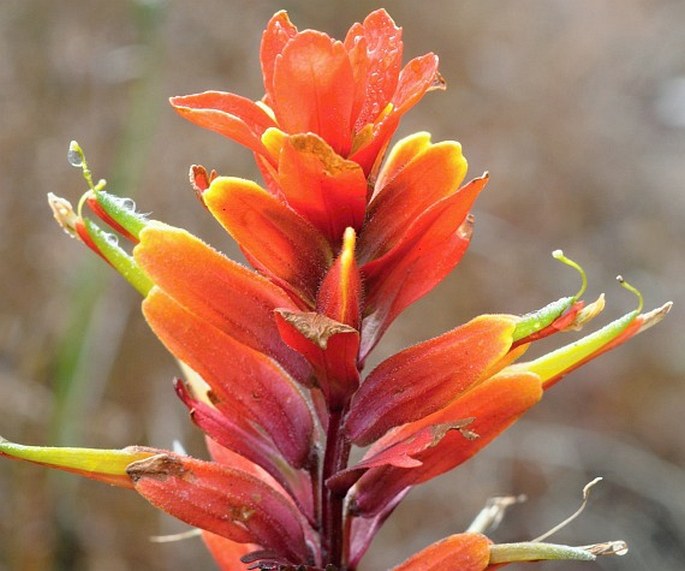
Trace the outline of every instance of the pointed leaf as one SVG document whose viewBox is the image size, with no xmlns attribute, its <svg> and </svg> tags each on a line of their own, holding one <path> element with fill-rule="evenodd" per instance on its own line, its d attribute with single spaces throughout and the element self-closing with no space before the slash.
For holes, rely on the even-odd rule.
<svg viewBox="0 0 685 571">
<path fill-rule="evenodd" d="M 137 262 L 160 288 L 191 312 L 207 321 L 236 340 L 275 359 L 302 384 L 310 384 L 311 370 L 302 357 L 290 349 L 280 338 L 273 316 L 274 308 L 298 309 L 287 293 L 262 276 L 236 263 L 217 252 L 186 231 L 152 221 L 141 234 L 141 242 L 134 250 L 134 257 Z"/>
<path fill-rule="evenodd" d="M 312 132 L 318 134 L 340 155 L 345 156 L 350 150 L 353 121 L 352 112 L 354 101 L 354 81 L 352 69 L 347 53 L 342 43 L 331 39 L 327 34 L 307 29 L 289 40 L 276 60 L 274 69 L 272 98 L 274 110 L 279 126 L 290 134 Z"/>
<path fill-rule="evenodd" d="M 133 462 L 145 459 L 158 454 L 161 450 L 134 446 L 125 448 L 120 450 L 114 449 L 105 450 L 99 449 L 64 447 L 30 446 L 11 443 L 0 436 L 0 456 L 5 456 L 13 459 L 22 460 L 52 468 L 73 473 L 91 479 L 121 487 L 134 487 L 126 471 L 126 467 Z"/>
<path fill-rule="evenodd" d="M 398 127 L 401 116 L 392 112 L 392 105 L 388 105 L 387 109 L 382 112 L 375 124 L 359 132 L 353 142 L 353 147 L 348 158 L 361 166 L 365 174 L 370 181 L 374 180 L 380 168 L 383 157 L 393 135 Z"/>
<path fill-rule="evenodd" d="M 280 154 L 278 170 L 278 183 L 289 206 L 310 222 L 333 244 L 340 243 L 345 227 L 361 228 L 365 213 L 367 194 L 367 182 L 361 167 L 356 163 L 342 158 L 320 137 L 312 133 L 290 135 L 284 142 Z"/>
<path fill-rule="evenodd" d="M 369 71 L 371 64 L 367 48 L 367 41 L 364 35 L 363 25 L 359 23 L 354 23 L 349 30 L 344 41 L 344 45 L 352 68 L 353 82 L 355 87 L 353 104 L 351 114 L 353 121 L 353 129 L 352 150 L 354 150 L 359 132 L 368 129 L 374 121 L 362 122 L 362 109 L 367 107 L 367 85 L 369 81 Z M 364 117 L 369 117 L 369 108 L 364 113 Z M 390 100 L 389 96 L 384 103 Z M 379 111 L 385 106 L 379 107 Z"/>
<path fill-rule="evenodd" d="M 383 510 L 371 517 L 352 517 L 350 536 L 350 559 L 349 563 L 351 568 L 355 568 L 370 546 L 378 531 L 397 506 L 406 496 L 410 489 L 408 488 L 399 493 L 387 503 Z"/>
<path fill-rule="evenodd" d="M 266 150 L 261 141 L 261 136 L 265 130 L 276 125 L 273 119 L 260 107 L 254 102 L 246 98 L 231 93 L 214 91 L 206 92 L 184 96 L 170 97 L 170 103 L 180 115 L 198 126 L 209 129 L 234 140 L 240 144 L 260 154 L 267 155 Z"/>
<path fill-rule="evenodd" d="M 392 427 L 419 419 L 444 407 L 482 379 L 482 375 L 505 356 L 510 349 L 516 321 L 512 316 L 485 315 L 440 336 L 409 348 L 389 358 L 372 371 L 354 396 L 345 424 L 345 429 L 352 441 L 359 445 L 365 445 L 375 440 Z"/>
<path fill-rule="evenodd" d="M 195 370 L 212 389 L 220 400 L 232 404 L 236 411 L 263 427 L 289 462 L 296 467 L 302 466 L 309 455 L 313 426 L 312 418 L 307 402 L 291 378 L 270 358 L 236 341 L 200 317 L 188 311 L 159 289 L 154 288 L 143 303 L 143 312 L 152 329 L 172 354 Z"/>
<path fill-rule="evenodd" d="M 363 141 L 356 142 L 352 153 L 348 157 L 361 165 L 367 176 L 374 177 L 380 166 L 380 160 L 398 126 L 401 117 L 422 98 L 428 90 L 444 88 L 444 82 L 437 70 L 438 66 L 438 57 L 430 53 L 412 60 L 401 71 L 397 88 L 388 108 L 377 118 L 370 134 L 364 137 Z"/>
<path fill-rule="evenodd" d="M 542 395 L 541 381 L 535 374 L 523 373 L 506 375 L 501 373 L 495 377 L 478 385 L 443 409 L 418 421 L 407 424 L 392 431 L 375 443 L 367 453 L 368 457 L 400 441 L 405 440 L 426 427 L 473 417 L 475 421 L 467 427 L 479 437 L 474 440 L 467 439 L 459 431 L 449 431 L 436 445 L 414 455 L 423 464 L 413 468 L 399 468 L 392 466 L 385 466 L 369 469 L 354 486 L 349 508 L 353 513 L 367 517 L 378 513 L 402 490 L 431 479 L 456 467 L 477 453 L 519 418 L 522 414 L 539 401 Z"/>
<path fill-rule="evenodd" d="M 251 259 L 257 263 L 259 269 L 281 286 L 294 293 L 307 304 L 313 306 L 317 289 L 324 272 L 331 262 L 332 255 L 329 245 L 325 239 L 314 227 L 283 203 L 253 182 L 237 178 L 217 177 L 203 196 L 207 207 Z"/>
<path fill-rule="evenodd" d="M 483 571 L 488 567 L 491 541 L 483 535 L 474 533 L 463 533 L 450 536 L 431 545 L 417 553 L 398 566 L 394 567 L 391 571 L 445 571 L 449 570 L 470 571 Z"/>
<path fill-rule="evenodd" d="M 281 455 L 272 443 L 253 427 L 247 417 L 240 415 L 226 415 L 215 407 L 193 397 L 183 382 L 177 379 L 174 386 L 177 394 L 189 410 L 192 421 L 210 438 L 221 446 L 238 454 L 261 467 L 274 477 L 278 478 L 280 473 L 279 466 L 285 463 Z"/>
<path fill-rule="evenodd" d="M 431 146 L 431 134 L 428 132 L 417 132 L 400 140 L 391 148 L 375 183 L 373 200 L 378 192 L 380 192 L 390 181 L 394 180 L 403 169 L 417 157 L 426 153 Z"/>
<path fill-rule="evenodd" d="M 309 554 L 305 544 L 301 520 L 289 501 L 261 480 L 241 470 L 170 453 L 162 454 L 129 465 L 127 471 L 134 483 L 135 489 L 152 504 L 173 516 L 192 525 L 240 543 L 254 543 L 274 550 L 294 562 L 307 560 Z"/>
</svg>

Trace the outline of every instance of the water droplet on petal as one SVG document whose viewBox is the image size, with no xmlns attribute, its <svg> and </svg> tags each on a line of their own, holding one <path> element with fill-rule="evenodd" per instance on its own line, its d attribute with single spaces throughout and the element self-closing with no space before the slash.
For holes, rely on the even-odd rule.
<svg viewBox="0 0 685 571">
<path fill-rule="evenodd" d="M 118 238 L 117 236 L 111 233 L 109 233 L 105 235 L 105 239 L 111 246 L 118 247 L 119 243 Z"/>
<path fill-rule="evenodd" d="M 121 199 L 120 204 L 123 209 L 133 212 L 135 212 L 136 208 L 136 204 L 134 200 L 126 197 Z"/>
</svg>

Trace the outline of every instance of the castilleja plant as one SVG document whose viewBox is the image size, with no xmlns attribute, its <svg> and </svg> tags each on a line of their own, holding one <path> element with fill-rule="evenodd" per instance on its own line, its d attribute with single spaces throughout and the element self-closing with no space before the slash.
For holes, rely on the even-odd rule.
<svg viewBox="0 0 685 571">
<path fill-rule="evenodd" d="M 410 135 L 385 152 L 402 116 L 430 90 L 444 89 L 436 55 L 426 54 L 402 66 L 401 29 L 381 9 L 351 27 L 343 43 L 315 30 L 298 31 L 282 11 L 269 21 L 260 46 L 265 95 L 257 102 L 229 93 L 212 91 L 170 99 L 175 111 L 190 121 L 252 149 L 266 186 L 191 166 L 191 184 L 204 205 L 236 241 L 254 270 L 232 261 L 187 232 L 137 214 L 131 201 L 106 193 L 104 180 L 94 184 L 80 147 L 72 142 L 68 159 L 82 169 L 90 187 L 75 211 L 66 200 L 50 195 L 50 203 L 60 224 L 117 269 L 143 296 L 142 312 L 153 331 L 181 364 L 184 380 L 175 380 L 175 390 L 206 437 L 212 461 L 145 447 L 104 450 L 23 446 L 0 440 L 0 453 L 132 489 L 159 508 L 199 529 L 221 569 L 355 570 L 381 524 L 412 488 L 450 470 L 472 457 L 540 400 L 545 390 L 574 369 L 660 321 L 671 304 L 644 313 L 638 291 L 638 308 L 592 333 L 533 360 L 522 360 L 529 346 L 540 339 L 582 327 L 603 310 L 603 296 L 588 305 L 581 298 L 586 280 L 582 269 L 558 251 L 554 256 L 581 272 L 582 290 L 526 315 L 482 315 L 442 335 L 399 352 L 363 375 L 364 362 L 390 324 L 404 309 L 434 288 L 457 264 L 468 246 L 474 223 L 469 211 L 488 180 L 487 174 L 463 184 L 468 166 L 456 141 L 433 142 L 427 132 Z M 469 530 L 434 543 L 395 568 L 404 571 L 456 569 L 477 571 L 512 562 L 551 559 L 593 560 L 598 554 L 626 551 L 620 541 L 574 548 L 539 541 L 495 546 L 485 535 L 488 517 L 477 519 Z M 83 211 L 88 211 L 134 245 L 131 255 Z M 357 464 L 349 465 L 352 446 L 369 447 Z"/>
</svg>

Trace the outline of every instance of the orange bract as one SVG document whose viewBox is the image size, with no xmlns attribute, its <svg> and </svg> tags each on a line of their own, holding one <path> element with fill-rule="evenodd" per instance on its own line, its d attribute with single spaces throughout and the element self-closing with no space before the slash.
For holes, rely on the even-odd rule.
<svg viewBox="0 0 685 571">
<path fill-rule="evenodd" d="M 342 43 L 314 30 L 298 31 L 283 11 L 273 16 L 262 37 L 261 60 L 265 95 L 259 103 L 231 93 L 212 91 L 170 99 L 179 114 L 198 125 L 219 132 L 252 150 L 266 186 L 192 165 L 191 185 L 203 204 L 238 244 L 254 271 L 232 261 L 185 231 L 149 220 L 93 183 L 79 146 L 71 145 L 91 187 L 76 212 L 66 200 L 49 197 L 58 223 L 122 273 L 144 297 L 142 311 L 152 330 L 180 363 L 185 380 L 176 379 L 173 387 L 206 437 L 212 462 L 164 451 L 137 447 L 107 451 L 20 446 L 0 438 L 0 455 L 37 463 L 136 490 L 154 505 L 197 528 L 223 571 L 251 568 L 285 571 L 354 571 L 381 525 L 412 488 L 462 464 L 486 446 L 540 400 L 544 391 L 566 374 L 659 321 L 671 305 L 643 314 L 640 294 L 638 308 L 589 335 L 528 362 L 519 361 L 534 341 L 585 325 L 603 309 L 603 296 L 588 306 L 581 298 L 587 280 L 582 269 L 559 253 L 555 256 L 581 272 L 582 290 L 526 315 L 482 315 L 437 337 L 397 352 L 364 376 L 364 362 L 395 317 L 437 285 L 461 260 L 473 233 L 472 205 L 488 183 L 487 173 L 464 184 L 468 164 L 456 141 L 433 142 L 425 131 L 403 138 L 384 156 L 401 117 L 431 89 L 444 87 L 435 54 L 420 56 L 402 67 L 402 32 L 383 9 L 352 26 Z M 493 562 L 513 561 L 481 534 L 463 533 L 436 542 L 398 566 L 394 571 L 485 570 Z M 83 212 L 84 203 L 101 222 L 134 244 L 132 255 Z M 351 446 L 370 446 L 358 463 L 350 465 Z M 526 551 L 524 559 L 537 560 L 537 552 Z M 572 556 L 595 557 L 579 548 Z"/>
<path fill-rule="evenodd" d="M 275 165 L 276 161 L 266 153 L 260 141 L 267 128 L 275 126 L 289 134 L 313 133 L 324 139 L 340 156 L 350 158 L 361 166 L 366 176 L 372 172 L 397 127 L 400 117 L 421 99 L 428 90 L 445 87 L 437 70 L 437 57 L 431 54 L 415 59 L 401 70 L 402 48 L 401 31 L 384 10 L 377 10 L 367 17 L 364 22 L 353 26 L 344 42 L 335 41 L 324 33 L 310 30 L 298 32 L 284 11 L 277 13 L 268 24 L 262 39 L 261 58 L 265 92 L 264 101 L 258 104 L 228 93 L 212 92 L 172 98 L 171 103 L 181 115 L 200 126 L 216 131 L 248 147 Z M 274 119 L 269 118 L 260 105 L 269 107 Z"/>
</svg>

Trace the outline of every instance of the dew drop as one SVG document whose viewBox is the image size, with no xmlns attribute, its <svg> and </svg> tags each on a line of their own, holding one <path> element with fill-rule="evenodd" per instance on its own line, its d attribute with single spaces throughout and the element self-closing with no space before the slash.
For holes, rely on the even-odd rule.
<svg viewBox="0 0 685 571">
<path fill-rule="evenodd" d="M 70 165 L 74 167 L 79 168 L 83 167 L 83 156 L 82 151 L 80 147 L 76 141 L 71 141 L 67 155 L 67 160 Z"/>
<path fill-rule="evenodd" d="M 126 197 L 127 198 L 122 198 L 120 201 L 120 206 L 124 209 L 131 212 L 135 212 L 136 208 L 136 204 L 134 200 Z"/>
<path fill-rule="evenodd" d="M 118 238 L 116 235 L 109 233 L 105 235 L 105 239 L 111 246 L 118 247 L 119 243 Z"/>
</svg>

